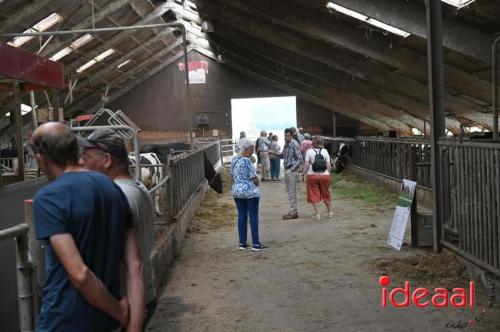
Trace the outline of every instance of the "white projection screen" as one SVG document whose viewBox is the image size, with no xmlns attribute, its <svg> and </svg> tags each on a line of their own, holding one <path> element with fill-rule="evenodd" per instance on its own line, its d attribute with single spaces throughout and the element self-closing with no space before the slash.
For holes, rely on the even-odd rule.
<svg viewBox="0 0 500 332">
<path fill-rule="evenodd" d="M 231 99 L 232 132 L 233 140 L 238 140 L 240 131 L 246 132 L 246 137 L 252 140 L 256 140 L 259 137 L 261 129 L 279 136 L 279 143 L 282 149 L 284 145 L 284 129 L 291 127 L 296 127 L 297 123 L 296 106 L 296 96 L 288 96 L 286 97 L 247 98 L 239 99 Z"/>
</svg>

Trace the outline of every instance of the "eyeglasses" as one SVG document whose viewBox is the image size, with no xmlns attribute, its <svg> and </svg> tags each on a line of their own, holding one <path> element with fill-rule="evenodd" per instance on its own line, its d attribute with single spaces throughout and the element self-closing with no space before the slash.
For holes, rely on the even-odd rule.
<svg viewBox="0 0 500 332">
<path fill-rule="evenodd" d="M 97 149 L 93 149 L 89 148 L 84 150 L 80 153 L 79 158 L 80 158 L 87 161 L 88 160 L 90 160 L 96 157 L 97 156 L 106 157 L 106 155 L 110 155 L 110 154 L 101 150 Z M 95 151 L 91 153 L 90 151 Z"/>
</svg>

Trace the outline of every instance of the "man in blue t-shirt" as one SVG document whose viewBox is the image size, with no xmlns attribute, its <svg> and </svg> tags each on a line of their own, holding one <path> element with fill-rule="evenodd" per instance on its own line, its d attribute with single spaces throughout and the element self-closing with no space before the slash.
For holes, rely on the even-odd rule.
<svg viewBox="0 0 500 332">
<path fill-rule="evenodd" d="M 53 331 L 114 331 L 121 326 L 127 326 L 127 331 L 140 331 L 144 314 L 143 264 L 140 258 L 136 235 L 132 225 L 130 210 L 124 195 L 114 183 L 104 175 L 94 172 L 90 172 L 78 166 L 78 147 L 76 138 L 68 128 L 60 123 L 51 122 L 41 126 L 34 132 L 31 144 L 40 168 L 51 182 L 36 194 L 34 200 L 34 213 L 36 238 L 45 242 L 45 266 L 46 282 L 43 293 L 41 310 L 37 326 L 38 332 Z M 128 298 L 122 298 L 120 291 L 120 269 L 125 262 L 127 291 Z"/>
</svg>

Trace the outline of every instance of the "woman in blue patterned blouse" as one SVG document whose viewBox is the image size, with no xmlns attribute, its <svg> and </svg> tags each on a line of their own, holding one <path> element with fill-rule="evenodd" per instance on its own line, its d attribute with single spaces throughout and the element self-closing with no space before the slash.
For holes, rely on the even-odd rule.
<svg viewBox="0 0 500 332">
<path fill-rule="evenodd" d="M 266 246 L 262 245 L 259 239 L 258 229 L 259 217 L 259 201 L 260 197 L 259 182 L 255 168 L 250 158 L 254 150 L 254 145 L 249 139 L 244 139 L 239 142 L 240 151 L 239 155 L 233 158 L 231 166 L 231 173 L 233 181 L 232 192 L 238 211 L 238 223 L 239 245 L 239 250 L 245 250 L 250 247 L 247 243 L 247 224 L 249 216 L 250 222 L 251 234 L 253 243 L 252 250 L 255 251 L 267 250 Z"/>
</svg>

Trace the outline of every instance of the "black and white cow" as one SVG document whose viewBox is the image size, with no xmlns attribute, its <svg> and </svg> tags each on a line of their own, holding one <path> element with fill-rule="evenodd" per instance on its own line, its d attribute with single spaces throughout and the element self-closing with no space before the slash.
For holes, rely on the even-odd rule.
<svg viewBox="0 0 500 332">
<path fill-rule="evenodd" d="M 153 188 L 162 180 L 164 176 L 162 164 L 158 156 L 154 153 L 140 153 L 141 175 L 141 180 L 142 182 L 148 190 Z M 161 216 L 161 212 L 159 208 L 159 203 L 160 195 L 157 190 L 154 195 L 154 205 L 155 213 L 159 216 Z M 137 162 L 134 154 L 129 154 L 129 162 L 131 166 L 136 166 Z M 154 166 L 159 165 L 155 167 L 150 167 L 149 165 Z"/>
<path fill-rule="evenodd" d="M 152 153 L 156 154 L 160 161 L 165 164 L 167 163 L 168 155 L 174 155 L 182 151 L 190 151 L 190 145 L 186 143 L 178 142 L 174 143 L 154 144 L 148 144 L 141 147 L 140 152 L 143 153 Z"/>
<path fill-rule="evenodd" d="M 341 143 L 339 147 L 338 151 L 336 155 L 333 159 L 332 161 L 332 165 L 334 170 L 336 174 L 340 173 L 347 167 L 349 158 L 350 150 L 350 146 L 344 143 Z"/>
<path fill-rule="evenodd" d="M 158 158 L 163 164 L 168 164 L 168 155 L 174 155 L 185 152 L 190 150 L 190 145 L 186 143 L 178 142 L 173 143 L 157 144 L 151 144 L 145 145 L 141 147 L 141 154 L 149 153 L 156 154 Z M 204 156 L 204 168 L 205 176 L 211 188 L 218 193 L 222 193 L 222 182 L 221 175 L 217 173 L 209 159 L 205 153 Z"/>
<path fill-rule="evenodd" d="M 216 172 L 213 165 L 210 161 L 206 153 L 204 153 L 204 167 L 205 177 L 207 180 L 211 188 L 218 193 L 222 193 L 223 192 L 222 183 L 222 179 L 220 174 Z"/>
</svg>

